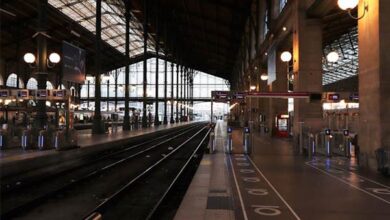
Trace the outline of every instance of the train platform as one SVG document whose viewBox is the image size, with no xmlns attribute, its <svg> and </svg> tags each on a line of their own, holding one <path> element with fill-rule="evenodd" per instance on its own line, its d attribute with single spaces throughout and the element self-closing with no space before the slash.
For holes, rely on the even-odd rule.
<svg viewBox="0 0 390 220">
<path fill-rule="evenodd" d="M 234 129 L 232 135 L 234 149 L 232 154 L 225 154 L 223 150 L 226 142 L 226 135 L 218 136 L 218 130 L 226 131 L 226 124 L 219 121 L 216 127 L 216 134 L 217 152 L 204 158 L 184 198 L 176 215 L 175 219 L 265 219 L 269 218 L 282 219 L 390 219 L 390 179 L 375 173 L 360 170 L 355 164 L 348 159 L 337 157 L 328 158 L 324 157 L 316 157 L 311 160 L 305 157 L 294 154 L 292 144 L 288 139 L 269 138 L 254 134 L 252 155 L 242 154 L 242 129 Z"/>
<path fill-rule="evenodd" d="M 195 122 L 182 122 L 178 123 L 165 125 L 155 126 L 147 128 L 128 131 L 122 131 L 119 127 L 117 132 L 111 132 L 104 134 L 92 134 L 90 129 L 77 131 L 78 135 L 78 142 L 79 148 L 62 151 L 57 151 L 54 149 L 44 150 L 32 149 L 24 150 L 20 148 L 11 148 L 0 151 L 0 164 L 2 176 L 6 175 L 14 172 L 24 165 L 33 168 L 35 164 L 41 166 L 45 164 L 51 164 L 57 161 L 62 163 L 67 161 L 67 160 L 85 156 L 94 152 L 108 150 L 113 147 L 125 144 L 132 140 L 135 140 L 149 134 L 154 134 L 194 123 Z"/>
</svg>

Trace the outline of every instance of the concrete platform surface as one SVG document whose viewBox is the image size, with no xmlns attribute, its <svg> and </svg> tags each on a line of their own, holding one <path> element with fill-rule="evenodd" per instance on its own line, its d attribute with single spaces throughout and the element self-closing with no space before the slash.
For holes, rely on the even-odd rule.
<svg viewBox="0 0 390 220">
<path fill-rule="evenodd" d="M 253 137 L 253 152 L 251 156 L 242 154 L 242 136 L 237 132 L 233 133 L 233 143 L 235 144 L 233 154 L 224 154 L 221 150 L 212 155 L 206 155 L 190 186 L 177 214 L 175 219 L 294 219 L 381 219 L 385 220 L 390 219 L 390 179 L 384 177 L 379 174 L 362 171 L 349 159 L 335 157 L 331 158 L 319 157 L 309 160 L 305 157 L 293 153 L 292 143 L 287 139 L 263 137 L 255 133 Z M 219 121 L 215 132 L 226 131 L 226 124 Z M 224 145 L 223 136 L 217 137 L 217 148 L 221 149 Z"/>
<path fill-rule="evenodd" d="M 83 157 L 99 151 L 108 150 L 113 147 L 123 145 L 131 141 L 146 135 L 161 132 L 170 129 L 176 128 L 194 123 L 195 122 L 183 122 L 173 124 L 163 125 L 130 131 L 124 131 L 120 130 L 116 133 L 100 134 L 92 134 L 89 132 L 84 130 L 79 132 L 78 137 L 78 143 L 81 147 L 63 151 L 57 151 L 54 149 L 40 151 L 36 149 L 28 150 L 22 150 L 21 148 L 7 149 L 0 151 L 0 169 L 2 177 L 17 172 L 23 167 L 30 169 L 46 166 L 55 163 L 65 163 L 68 161 Z"/>
</svg>

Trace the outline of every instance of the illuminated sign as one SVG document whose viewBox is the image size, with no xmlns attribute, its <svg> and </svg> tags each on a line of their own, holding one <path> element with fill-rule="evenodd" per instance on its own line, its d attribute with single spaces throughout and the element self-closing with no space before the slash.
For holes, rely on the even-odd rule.
<svg viewBox="0 0 390 220">
<path fill-rule="evenodd" d="M 66 96 L 66 90 L 54 90 L 53 89 L 52 94 L 54 97 L 58 97 L 61 98 Z"/>
<path fill-rule="evenodd" d="M 244 130 L 245 133 L 250 133 L 250 129 L 247 127 L 245 127 Z"/>
<path fill-rule="evenodd" d="M 40 100 L 45 99 L 49 96 L 49 91 L 45 89 L 39 89 L 41 90 L 36 90 L 36 94 L 34 95 L 36 95 L 36 99 L 42 99 Z"/>
<path fill-rule="evenodd" d="M 20 98 L 28 98 L 29 97 L 29 93 L 28 90 L 18 90 L 17 93 L 17 97 Z"/>
<path fill-rule="evenodd" d="M 9 95 L 9 91 L 7 90 L 0 90 L 0 97 L 8 97 Z"/>
<path fill-rule="evenodd" d="M 349 98 L 350 101 L 358 102 L 359 100 L 359 95 L 356 93 L 354 93 L 350 95 Z"/>
<path fill-rule="evenodd" d="M 329 136 L 330 134 L 331 136 L 331 130 L 329 129 L 325 129 L 324 133 L 325 131 L 325 135 Z"/>
<path fill-rule="evenodd" d="M 345 136 L 349 136 L 349 131 L 350 130 L 347 129 L 343 130 L 344 137 Z"/>
<path fill-rule="evenodd" d="M 232 133 L 232 128 L 230 127 L 228 127 L 227 131 L 228 133 Z"/>
<path fill-rule="evenodd" d="M 328 94 L 327 100 L 328 99 L 330 101 L 339 101 L 340 99 L 340 95 L 338 94 Z"/>
</svg>

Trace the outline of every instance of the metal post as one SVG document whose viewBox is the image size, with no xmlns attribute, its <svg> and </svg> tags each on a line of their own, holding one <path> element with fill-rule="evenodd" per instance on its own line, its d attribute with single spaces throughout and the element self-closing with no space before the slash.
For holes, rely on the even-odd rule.
<svg viewBox="0 0 390 220">
<path fill-rule="evenodd" d="M 105 131 L 103 123 L 102 125 L 101 116 L 101 80 L 100 82 L 101 76 L 101 64 L 100 66 L 101 60 L 100 61 L 101 47 L 101 0 L 97 0 L 96 3 L 96 23 L 95 44 L 95 48 L 96 52 L 95 57 L 95 108 L 94 112 L 93 129 L 93 133 L 98 134 L 104 133 Z"/>
<path fill-rule="evenodd" d="M 210 118 L 210 122 L 213 123 L 213 97 L 211 97 L 211 109 Z"/>
<path fill-rule="evenodd" d="M 114 108 L 114 112 L 118 111 L 117 110 L 118 98 L 118 69 L 116 69 L 115 72 L 115 93 Z"/>
<path fill-rule="evenodd" d="M 171 63 L 171 97 L 170 110 L 171 108 L 170 123 L 173 124 L 174 122 L 174 63 Z"/>
<path fill-rule="evenodd" d="M 144 41 L 143 50 L 144 48 L 143 67 L 143 110 L 142 123 L 142 127 L 145 128 L 147 127 L 147 113 L 146 115 L 147 109 L 147 61 L 147 55 L 146 57 L 147 51 L 148 29 L 148 0 L 144 0 L 144 17 L 143 26 L 144 34 L 143 32 Z"/>
<path fill-rule="evenodd" d="M 178 64 L 176 64 L 176 77 L 177 75 L 176 80 L 176 122 L 179 122 L 179 68 L 180 68 Z"/>
<path fill-rule="evenodd" d="M 109 111 L 109 88 L 110 80 L 107 80 L 107 98 L 106 96 L 107 100 L 107 114 Z"/>
<path fill-rule="evenodd" d="M 184 116 L 186 119 L 188 115 L 187 112 L 188 108 L 187 103 L 187 80 L 188 68 L 185 68 L 184 71 L 184 80 L 183 78 L 184 82 L 184 106 L 183 104 L 184 108 Z"/>
<path fill-rule="evenodd" d="M 125 93 L 125 100 L 124 104 L 125 106 L 124 113 L 123 126 L 123 130 L 130 130 L 130 126 L 129 105 L 129 85 L 130 81 L 129 77 L 130 71 L 129 62 L 126 62 L 125 69 L 125 87 L 124 85 Z M 126 11 L 125 15 L 126 23 L 125 29 L 126 34 L 125 39 L 126 43 L 125 44 L 125 60 L 128 61 L 130 60 L 130 21 L 131 17 L 129 5 L 131 4 L 126 4 Z"/>
<path fill-rule="evenodd" d="M 180 116 L 179 120 L 182 121 L 183 115 L 183 65 L 181 65 L 180 72 L 180 100 L 179 98 L 180 102 Z"/>
<path fill-rule="evenodd" d="M 158 44 L 158 39 L 157 37 L 156 50 L 157 57 L 156 60 L 156 66 L 155 87 L 155 116 L 154 125 L 157 126 L 159 125 L 158 109 L 159 109 L 158 89 L 159 85 L 158 86 L 159 74 L 159 65 L 158 52 L 158 48 L 159 42 Z"/>
<path fill-rule="evenodd" d="M 87 111 L 89 109 L 89 105 L 90 93 L 90 80 L 87 80 Z"/>
</svg>

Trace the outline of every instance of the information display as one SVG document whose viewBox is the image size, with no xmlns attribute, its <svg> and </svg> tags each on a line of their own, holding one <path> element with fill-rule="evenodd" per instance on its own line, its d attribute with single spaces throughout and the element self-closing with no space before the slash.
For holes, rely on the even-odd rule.
<svg viewBox="0 0 390 220">
<path fill-rule="evenodd" d="M 85 50 L 82 49 L 78 47 L 67 42 L 63 41 L 62 51 L 63 53 L 63 62 L 62 60 L 63 67 L 62 65 L 63 71 L 63 80 L 76 83 L 83 84 L 85 79 L 85 74 L 86 54 Z"/>
</svg>

